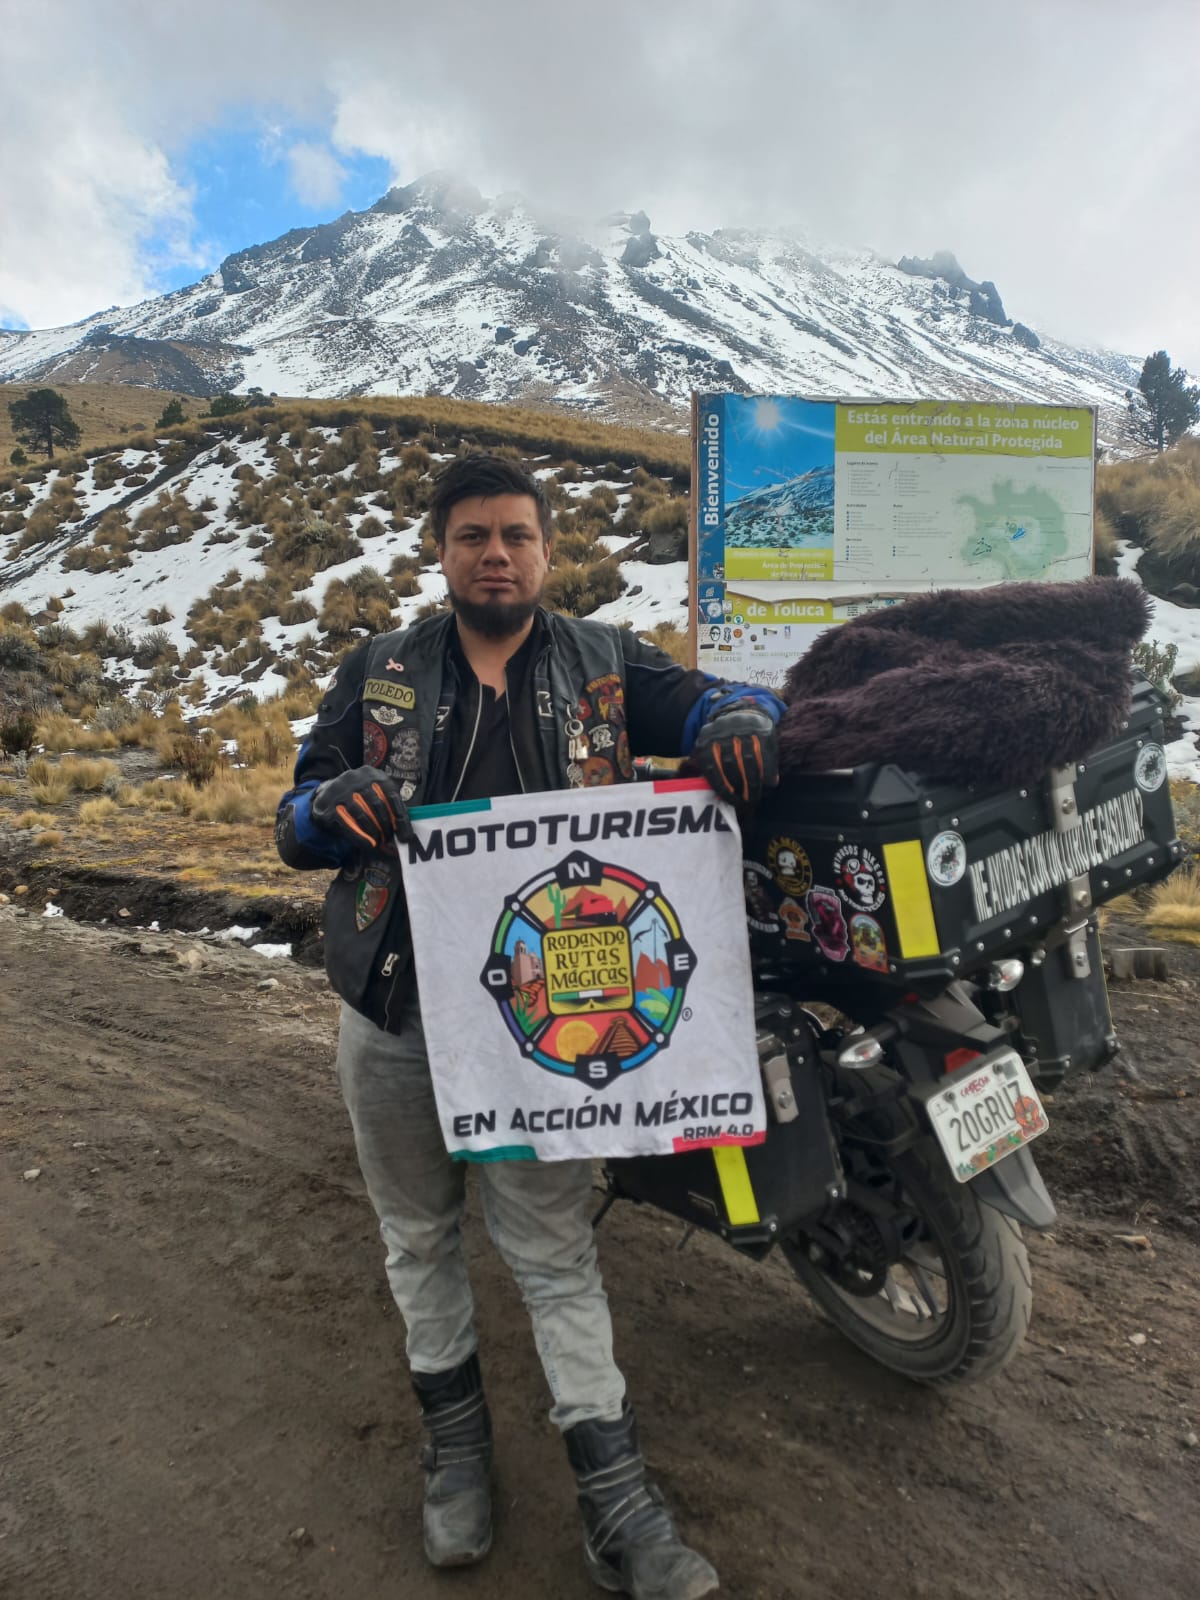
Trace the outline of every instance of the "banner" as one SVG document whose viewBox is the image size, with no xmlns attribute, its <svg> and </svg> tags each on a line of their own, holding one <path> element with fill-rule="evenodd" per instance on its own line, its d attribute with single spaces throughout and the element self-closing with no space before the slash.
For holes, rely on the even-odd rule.
<svg viewBox="0 0 1200 1600">
<path fill-rule="evenodd" d="M 458 1158 L 547 1160 L 668 1153 L 711 1146 L 761 1143 L 767 1126 L 756 1045 L 739 833 L 734 813 L 701 780 L 684 779 L 414 808 L 414 840 L 399 847 L 434 1087 L 447 1150 Z"/>
<path fill-rule="evenodd" d="M 698 665 L 721 676 L 774 685 L 823 628 L 918 591 L 1023 579 L 1071 580 L 1092 572 L 1095 416 L 1091 408 L 961 401 L 841 402 L 726 394 L 695 396 L 693 602 Z"/>
</svg>

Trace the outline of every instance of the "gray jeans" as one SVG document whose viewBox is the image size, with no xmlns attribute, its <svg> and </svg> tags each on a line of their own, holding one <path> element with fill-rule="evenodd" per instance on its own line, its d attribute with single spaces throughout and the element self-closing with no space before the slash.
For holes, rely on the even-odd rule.
<svg viewBox="0 0 1200 1600">
<path fill-rule="evenodd" d="M 407 1359 L 415 1372 L 436 1373 L 455 1368 L 476 1350 L 473 1298 L 463 1257 L 461 1232 L 467 1163 L 450 1159 L 440 1129 L 419 1011 L 415 1003 L 404 1012 L 402 1033 L 389 1035 L 347 1005 L 342 1006 L 338 1053 L 339 1082 L 351 1117 L 361 1170 L 387 1246 L 386 1268 L 390 1286 L 407 1328 Z M 591 1163 L 584 1161 L 545 1163 L 511 1160 L 477 1164 L 487 1231 L 515 1277 L 532 1320 L 538 1351 L 554 1401 L 550 1419 L 563 1430 L 583 1420 L 618 1418 L 626 1386 L 613 1358 L 611 1319 L 599 1272 L 591 1221 Z"/>
</svg>

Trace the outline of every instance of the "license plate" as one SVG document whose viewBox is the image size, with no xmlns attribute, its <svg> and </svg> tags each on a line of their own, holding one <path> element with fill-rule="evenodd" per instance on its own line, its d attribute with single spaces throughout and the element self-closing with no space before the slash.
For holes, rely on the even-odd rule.
<svg viewBox="0 0 1200 1600">
<path fill-rule="evenodd" d="M 1023 1062 L 1015 1051 L 1006 1050 L 980 1060 L 941 1081 L 925 1101 L 932 1126 L 957 1181 L 966 1183 L 1047 1130 L 1049 1121 Z"/>
</svg>

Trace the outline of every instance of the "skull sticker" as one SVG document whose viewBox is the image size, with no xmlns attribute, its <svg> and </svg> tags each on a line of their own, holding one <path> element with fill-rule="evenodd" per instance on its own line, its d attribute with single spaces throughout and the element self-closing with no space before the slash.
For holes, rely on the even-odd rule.
<svg viewBox="0 0 1200 1600">
<path fill-rule="evenodd" d="M 886 887 L 882 867 L 871 852 L 857 845 L 844 845 L 833 854 L 833 867 L 836 887 L 841 898 L 855 910 L 866 913 L 874 912 L 883 904 L 886 897 Z"/>
</svg>

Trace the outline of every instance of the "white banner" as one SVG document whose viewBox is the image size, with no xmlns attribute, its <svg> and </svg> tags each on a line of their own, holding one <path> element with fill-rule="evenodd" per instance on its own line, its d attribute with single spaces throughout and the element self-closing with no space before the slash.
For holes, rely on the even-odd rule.
<svg viewBox="0 0 1200 1600">
<path fill-rule="evenodd" d="M 412 813 L 416 840 L 400 847 L 425 1030 L 443 1133 L 452 1156 L 476 1159 L 561 1159 L 658 1154 L 714 1145 L 759 1143 L 765 1136 L 765 1109 L 757 1056 L 738 826 L 734 813 L 701 780 L 671 780 L 417 808 Z"/>
</svg>

